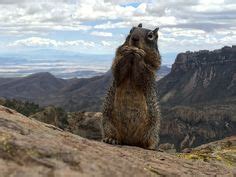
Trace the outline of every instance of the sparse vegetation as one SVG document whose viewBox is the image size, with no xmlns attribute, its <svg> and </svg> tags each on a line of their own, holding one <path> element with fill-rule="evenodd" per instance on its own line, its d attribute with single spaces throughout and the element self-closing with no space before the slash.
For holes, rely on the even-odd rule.
<svg viewBox="0 0 236 177">
<path fill-rule="evenodd" d="M 27 102 L 24 102 L 19 100 L 13 99 L 6 99 L 3 103 L 2 101 L 2 105 L 6 107 L 10 108 L 17 111 L 18 112 L 26 116 L 29 116 L 38 112 L 42 110 L 42 108 L 38 107 L 40 106 L 34 103 L 26 101 Z"/>
<path fill-rule="evenodd" d="M 26 116 L 29 116 L 43 122 L 47 123 L 52 124 L 59 127 L 63 129 L 68 125 L 68 116 L 66 111 L 65 111 L 61 108 L 53 106 L 44 107 L 44 108 L 39 107 L 39 105 L 31 102 L 26 101 L 22 101 L 14 99 L 1 99 L 0 104 L 4 106 L 14 110 Z"/>
</svg>

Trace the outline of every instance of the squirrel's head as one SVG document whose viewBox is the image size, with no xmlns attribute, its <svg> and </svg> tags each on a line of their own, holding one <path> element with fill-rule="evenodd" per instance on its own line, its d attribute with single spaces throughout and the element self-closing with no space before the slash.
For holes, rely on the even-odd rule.
<svg viewBox="0 0 236 177">
<path fill-rule="evenodd" d="M 159 28 L 157 28 L 153 30 L 148 29 L 144 28 L 142 28 L 142 24 L 140 24 L 136 27 L 131 28 L 130 32 L 126 39 L 125 44 L 131 46 L 132 46 L 143 49 L 143 50 L 148 49 L 153 49 L 158 51 L 158 47 L 157 43 L 158 37 L 158 32 Z"/>
<path fill-rule="evenodd" d="M 161 61 L 157 43 L 158 37 L 158 28 L 153 30 L 142 28 L 142 24 L 140 24 L 136 27 L 133 27 L 130 31 L 129 35 L 127 36 L 126 40 L 117 50 L 116 55 L 119 57 L 115 57 L 112 66 L 113 74 L 117 85 L 119 85 L 128 78 L 137 86 L 146 91 L 147 86 L 151 81 L 155 80 L 155 75 L 156 71 L 160 66 Z"/>
</svg>

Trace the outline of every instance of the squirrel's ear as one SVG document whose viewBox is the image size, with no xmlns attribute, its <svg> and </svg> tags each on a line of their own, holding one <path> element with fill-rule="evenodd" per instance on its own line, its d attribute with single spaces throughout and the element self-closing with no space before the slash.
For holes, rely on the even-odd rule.
<svg viewBox="0 0 236 177">
<path fill-rule="evenodd" d="M 154 32 L 152 33 L 156 34 L 157 34 L 157 33 L 159 29 L 159 27 L 158 27 L 152 31 Z"/>
<path fill-rule="evenodd" d="M 138 27 L 142 28 L 142 24 L 141 22 L 138 26 Z"/>
</svg>

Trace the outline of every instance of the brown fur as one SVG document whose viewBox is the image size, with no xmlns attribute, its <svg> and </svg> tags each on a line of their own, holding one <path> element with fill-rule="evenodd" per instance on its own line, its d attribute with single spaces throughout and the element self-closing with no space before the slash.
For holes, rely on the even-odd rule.
<svg viewBox="0 0 236 177">
<path fill-rule="evenodd" d="M 121 144 L 134 145 L 151 149 L 156 149 L 159 139 L 158 140 L 159 122 L 159 112 L 158 107 L 155 101 L 156 95 L 154 86 L 156 70 L 160 67 L 160 56 L 158 51 L 143 44 L 136 46 L 130 45 L 130 39 L 128 37 L 125 43 L 117 49 L 116 56 L 112 65 L 114 80 L 113 84 L 108 92 L 108 94 L 104 103 L 103 120 L 102 119 L 104 141 L 113 144 Z"/>
<path fill-rule="evenodd" d="M 143 87 L 144 92 L 145 91 L 148 83 L 149 83 L 150 79 L 155 79 L 155 74 L 156 70 L 160 67 L 161 62 L 160 57 L 161 56 L 154 51 L 147 48 L 146 47 L 145 51 L 132 46 L 123 45 L 122 47 L 118 48 L 114 62 L 113 60 L 112 68 L 114 77 L 117 82 L 117 86 L 119 86 L 121 82 L 128 78 L 132 81 L 131 82 L 135 83 L 137 87 Z"/>
</svg>

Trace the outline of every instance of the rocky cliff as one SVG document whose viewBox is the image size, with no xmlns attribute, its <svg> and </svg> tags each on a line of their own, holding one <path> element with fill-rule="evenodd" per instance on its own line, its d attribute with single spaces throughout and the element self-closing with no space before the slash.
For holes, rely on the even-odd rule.
<svg viewBox="0 0 236 177">
<path fill-rule="evenodd" d="M 140 176 L 207 176 L 235 176 L 235 161 L 233 160 L 235 151 L 235 137 L 228 140 L 227 146 L 221 147 L 224 153 L 218 153 L 214 152 L 207 158 L 206 153 L 196 154 L 198 151 L 188 154 L 169 154 L 162 152 L 151 151 L 142 149 L 137 147 L 119 146 L 114 146 L 86 139 L 80 137 L 64 131 L 51 125 L 43 123 L 33 119 L 28 118 L 10 109 L 0 106 L 0 177 L 21 176 L 37 177 L 44 176 L 67 176 L 71 177 L 76 176 Z M 199 158 L 204 155 L 205 158 Z"/>
<path fill-rule="evenodd" d="M 236 46 L 224 47 L 218 50 L 210 51 L 205 50 L 196 52 L 192 52 L 180 53 L 176 58 L 175 62 L 172 66 L 171 72 L 157 83 L 157 88 L 162 109 L 163 116 L 162 127 L 162 140 L 165 142 L 171 142 L 177 146 L 177 148 L 184 149 L 184 147 L 193 147 L 215 140 L 223 138 L 223 137 L 236 134 Z"/>
<path fill-rule="evenodd" d="M 208 143 L 212 141 L 218 140 L 228 136 L 236 135 L 236 105 L 223 105 L 206 105 L 198 107 L 194 106 L 175 106 L 170 108 L 162 107 L 162 111 L 161 138 L 161 143 L 169 143 L 174 144 L 176 149 L 181 151 L 186 148 L 190 148 L 198 146 L 202 144 Z"/>
<path fill-rule="evenodd" d="M 231 101 L 235 103 L 236 99 L 236 45 L 231 47 L 224 47 L 221 49 L 212 51 L 204 50 L 196 52 L 192 52 L 180 53 L 176 58 L 175 62 L 172 66 L 171 72 L 165 78 L 161 79 L 158 83 L 158 89 L 162 105 L 186 105 L 199 103 L 220 102 L 227 102 Z"/>
</svg>

